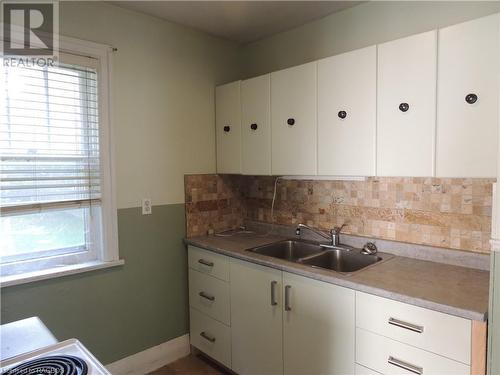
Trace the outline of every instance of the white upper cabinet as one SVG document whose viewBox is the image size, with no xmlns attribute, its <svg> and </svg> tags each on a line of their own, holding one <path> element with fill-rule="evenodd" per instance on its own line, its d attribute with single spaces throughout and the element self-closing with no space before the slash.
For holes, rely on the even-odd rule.
<svg viewBox="0 0 500 375">
<path fill-rule="evenodd" d="M 246 80 L 241 82 L 241 105 L 242 127 L 242 173 L 250 175 L 271 175 L 271 135 L 270 112 L 270 74 Z"/>
<path fill-rule="evenodd" d="M 436 108 L 436 79 L 437 31 L 432 31 L 378 45 L 377 132 L 377 175 L 386 176 L 432 176 L 434 171 L 434 152 Z"/>
<path fill-rule="evenodd" d="M 318 175 L 357 176 L 364 176 L 375 175 L 375 140 L 376 118 L 376 45 L 324 59 L 318 62 Z"/>
<path fill-rule="evenodd" d="M 283 175 L 315 175 L 317 171 L 317 84 L 317 62 L 307 64 L 271 73 L 271 112 L 272 146 L 272 174 Z"/>
<path fill-rule="evenodd" d="M 438 112 L 436 158 L 436 175 L 440 177 L 496 177 L 499 113 L 499 76 L 500 72 L 499 49 L 500 45 L 499 34 L 499 14 L 493 15 L 439 30 L 438 81 Z"/>
<path fill-rule="evenodd" d="M 235 82 L 216 87 L 216 131 L 217 153 L 217 173 L 241 173 L 241 120 L 240 116 L 241 112 L 240 95 L 240 81 Z"/>
</svg>

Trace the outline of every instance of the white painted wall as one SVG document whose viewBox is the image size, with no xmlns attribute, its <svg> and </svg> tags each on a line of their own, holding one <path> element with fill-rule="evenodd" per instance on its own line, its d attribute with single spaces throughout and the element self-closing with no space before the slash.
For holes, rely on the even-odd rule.
<svg viewBox="0 0 500 375">
<path fill-rule="evenodd" d="M 302 26 L 255 42 L 246 46 L 242 52 L 243 78 L 246 78 L 297 65 L 360 48 L 431 30 L 435 28 L 451 25 L 500 11 L 500 1 L 370 1 L 306 24 Z"/>
<path fill-rule="evenodd" d="M 153 205 L 184 203 L 184 173 L 215 173 L 215 124 L 214 85 L 237 79 L 239 75 L 238 49 L 236 45 L 169 22 L 102 2 L 62 2 L 60 6 L 60 20 L 61 34 L 68 36 L 111 45 L 119 49 L 113 56 L 113 94 L 112 109 L 114 118 L 116 179 L 118 208 L 139 207 L 143 197 L 152 198 Z"/>
<path fill-rule="evenodd" d="M 117 196 L 118 208 L 137 207 L 143 197 L 152 198 L 153 205 L 184 203 L 183 175 L 187 173 L 215 173 L 215 134 L 214 85 L 224 83 L 300 64 L 347 51 L 474 18 L 500 11 L 500 2 L 371 2 L 357 6 L 291 30 L 242 47 L 166 21 L 101 2 L 62 1 L 60 7 L 60 34 L 112 45 L 119 49 L 114 55 L 113 109 L 115 132 Z"/>
</svg>

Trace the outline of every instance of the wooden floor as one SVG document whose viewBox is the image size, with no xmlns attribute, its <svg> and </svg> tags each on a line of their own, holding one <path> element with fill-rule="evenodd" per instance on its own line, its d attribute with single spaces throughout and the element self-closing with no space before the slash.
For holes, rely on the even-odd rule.
<svg viewBox="0 0 500 375">
<path fill-rule="evenodd" d="M 176 361 L 149 374 L 150 375 L 226 375 L 231 374 L 215 364 L 211 362 L 202 356 L 191 354 L 191 355 Z"/>
</svg>

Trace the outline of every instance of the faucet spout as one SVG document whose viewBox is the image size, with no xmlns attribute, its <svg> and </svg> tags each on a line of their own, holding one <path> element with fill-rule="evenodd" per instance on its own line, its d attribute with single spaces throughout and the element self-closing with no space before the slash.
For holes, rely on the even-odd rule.
<svg viewBox="0 0 500 375">
<path fill-rule="evenodd" d="M 334 228 L 330 230 L 328 235 L 323 232 L 310 227 L 304 224 L 300 223 L 299 223 L 297 227 L 298 234 L 300 234 L 300 229 L 303 228 L 308 230 L 328 240 L 329 242 L 329 246 L 335 247 L 339 247 L 340 245 L 340 241 L 339 239 L 340 233 L 343 228 L 346 224 L 344 224 L 340 227 L 334 227 Z"/>
<path fill-rule="evenodd" d="M 303 229 L 301 228 L 306 229 L 332 242 L 332 246 L 333 244 L 333 239 L 331 233 L 333 232 L 330 232 L 330 235 L 328 235 L 323 232 L 310 227 L 304 224 L 300 223 L 299 223 L 297 227 L 298 230 Z"/>
</svg>

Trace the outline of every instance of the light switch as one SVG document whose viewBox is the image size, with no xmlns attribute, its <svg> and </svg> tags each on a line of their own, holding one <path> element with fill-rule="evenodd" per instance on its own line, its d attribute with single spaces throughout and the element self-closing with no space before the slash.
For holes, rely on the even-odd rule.
<svg viewBox="0 0 500 375">
<path fill-rule="evenodd" d="M 152 206 L 151 199 L 149 198 L 143 198 L 142 201 L 142 213 L 143 215 L 147 215 L 152 214 Z"/>
</svg>

